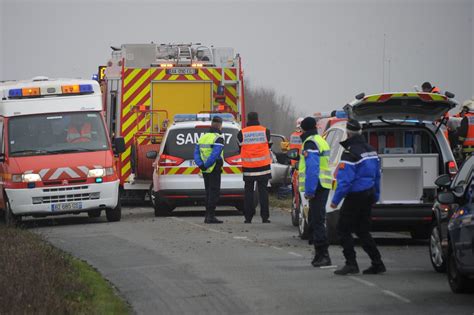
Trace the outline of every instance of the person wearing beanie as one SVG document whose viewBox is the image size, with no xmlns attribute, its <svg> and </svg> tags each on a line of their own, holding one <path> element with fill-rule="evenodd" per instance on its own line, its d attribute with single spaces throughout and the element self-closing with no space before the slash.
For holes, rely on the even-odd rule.
<svg viewBox="0 0 474 315">
<path fill-rule="evenodd" d="M 221 181 L 221 177 L 223 162 L 224 138 L 221 131 L 222 129 L 222 118 L 218 116 L 214 116 L 212 120 L 210 130 L 199 138 L 194 151 L 194 160 L 196 164 L 201 170 L 203 177 L 205 186 L 206 196 L 205 200 L 206 204 L 206 210 L 204 223 L 211 224 L 216 224 L 223 223 L 222 221 L 217 219 L 215 215 L 215 211 L 220 195 Z"/>
<path fill-rule="evenodd" d="M 245 186 L 244 209 L 245 223 L 251 223 L 252 219 L 255 214 L 254 193 L 256 182 L 259 195 L 262 223 L 270 223 L 269 216 L 269 200 L 267 187 L 269 179 L 271 179 L 271 168 L 272 158 L 270 150 L 271 142 L 270 144 L 271 136 L 270 130 L 260 124 L 257 112 L 249 112 L 247 116 L 247 126 L 240 131 L 237 136 L 240 146 L 242 163 L 243 175 Z"/>
<path fill-rule="evenodd" d="M 314 257 L 311 263 L 314 267 L 320 267 L 332 265 L 328 250 L 329 245 L 326 228 L 326 204 L 332 184 L 332 176 L 329 166 L 330 148 L 327 142 L 317 132 L 315 117 L 306 117 L 301 123 L 301 128 L 303 132 L 301 136 L 302 143 L 302 150 L 299 161 L 298 170 L 298 175 L 299 191 L 304 193 L 304 197 L 308 200 L 309 206 L 309 215 L 308 219 L 312 234 L 309 241 L 314 245 L 315 253 Z"/>
<path fill-rule="evenodd" d="M 371 266 L 362 273 L 367 274 L 376 274 L 385 272 L 386 268 L 382 261 L 381 256 L 370 233 L 370 218 L 372 205 L 379 201 L 380 191 L 380 160 L 374 148 L 369 145 L 363 136 L 361 125 L 357 120 L 349 119 L 346 126 L 347 140 L 340 142 L 344 149 L 337 171 L 337 187 L 331 203 L 331 208 L 336 209 L 339 203 L 344 199 L 340 212 L 337 228 L 337 232 L 340 239 L 346 261 L 344 266 L 333 273 L 340 275 L 355 274 L 360 272 L 356 259 L 356 255 L 352 233 L 356 234 L 362 244 L 362 247 L 371 259 Z"/>
</svg>

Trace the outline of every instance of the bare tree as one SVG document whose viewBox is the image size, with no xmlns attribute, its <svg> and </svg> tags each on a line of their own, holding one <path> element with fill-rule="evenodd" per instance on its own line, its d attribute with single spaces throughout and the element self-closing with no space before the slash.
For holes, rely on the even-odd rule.
<svg viewBox="0 0 474 315">
<path fill-rule="evenodd" d="M 294 130 L 298 114 L 295 110 L 289 97 L 282 95 L 277 95 L 274 89 L 268 88 L 256 88 L 247 82 L 245 88 L 245 92 L 246 112 L 256 111 L 259 115 L 260 122 L 267 127 L 274 133 L 284 134 L 288 137 Z"/>
</svg>

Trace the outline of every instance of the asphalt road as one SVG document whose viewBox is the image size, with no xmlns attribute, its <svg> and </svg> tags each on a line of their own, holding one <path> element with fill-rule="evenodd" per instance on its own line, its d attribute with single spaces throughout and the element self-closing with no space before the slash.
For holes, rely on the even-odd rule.
<svg viewBox="0 0 474 315">
<path fill-rule="evenodd" d="M 104 217 L 91 220 L 84 215 L 55 219 L 43 219 L 30 222 L 26 225 L 34 231 L 41 234 L 56 246 L 90 263 L 117 287 L 120 292 L 131 304 L 137 314 L 345 314 L 474 314 L 474 295 L 455 295 L 450 291 L 445 274 L 439 274 L 433 271 L 429 261 L 427 243 L 413 241 L 401 234 L 375 234 L 388 270 L 384 275 L 361 275 L 341 277 L 333 274 L 334 268 L 316 269 L 310 265 L 312 250 L 308 244 L 297 237 L 297 230 L 290 225 L 289 213 L 274 209 L 271 214 L 272 224 L 262 224 L 260 218 L 256 217 L 251 225 L 244 224 L 242 218 L 233 211 L 223 211 L 217 212 L 226 223 L 219 225 L 203 225 L 202 211 L 188 211 L 178 210 L 175 217 L 155 218 L 149 207 L 125 208 L 122 221 L 117 223 L 107 223 Z M 335 246 L 330 249 L 333 265 L 340 265 L 344 262 L 340 247 Z M 359 266 L 363 269 L 371 263 L 359 247 Z"/>
</svg>

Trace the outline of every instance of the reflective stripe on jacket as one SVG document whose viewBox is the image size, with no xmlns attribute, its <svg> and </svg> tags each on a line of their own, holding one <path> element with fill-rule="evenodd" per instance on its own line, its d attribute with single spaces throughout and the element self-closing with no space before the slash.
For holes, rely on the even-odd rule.
<svg viewBox="0 0 474 315">
<path fill-rule="evenodd" d="M 212 162 L 211 156 L 214 150 L 220 149 L 220 158 L 223 159 L 223 147 L 224 145 L 220 143 L 215 143 L 218 139 L 222 138 L 222 135 L 217 133 L 210 132 L 206 133 L 199 138 L 197 146 L 199 147 L 199 155 L 201 159 L 206 170 L 202 171 L 204 173 L 211 173 L 214 169 L 216 165 L 216 158 Z M 195 161 L 197 165 L 199 161 Z M 215 148 L 219 146 L 221 148 Z M 213 163 L 210 165 L 208 164 Z"/>
<path fill-rule="evenodd" d="M 323 188 L 331 189 L 332 185 L 332 175 L 329 166 L 330 148 L 327 142 L 319 135 L 310 135 L 303 143 L 303 150 L 300 156 L 298 172 L 299 172 L 299 191 L 308 194 L 314 194 L 317 189 L 318 183 L 319 182 Z M 305 144 L 309 141 L 314 142 L 317 148 L 316 150 L 305 150 Z"/>
<path fill-rule="evenodd" d="M 272 159 L 268 144 L 266 133 L 266 128 L 259 125 L 249 126 L 242 129 L 241 157 L 242 161 L 242 166 L 245 168 L 255 168 L 270 165 L 272 161 Z"/>
</svg>

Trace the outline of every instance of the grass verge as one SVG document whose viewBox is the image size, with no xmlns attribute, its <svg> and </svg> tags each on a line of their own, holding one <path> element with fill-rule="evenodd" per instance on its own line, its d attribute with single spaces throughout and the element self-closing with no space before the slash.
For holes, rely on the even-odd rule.
<svg viewBox="0 0 474 315">
<path fill-rule="evenodd" d="M 76 259 L 52 246 L 33 233 L 25 230 L 8 228 L 0 224 L 0 265 L 2 269 L 0 276 L 0 314 L 25 314 L 29 313 L 42 314 L 126 314 L 130 313 L 129 307 L 116 293 L 106 280 L 94 269 L 86 263 Z"/>
<path fill-rule="evenodd" d="M 269 195 L 269 202 L 271 207 L 279 208 L 285 210 L 290 211 L 292 202 L 291 196 L 287 197 L 283 199 L 278 198 L 278 194 L 274 192 L 271 192 Z"/>
</svg>

